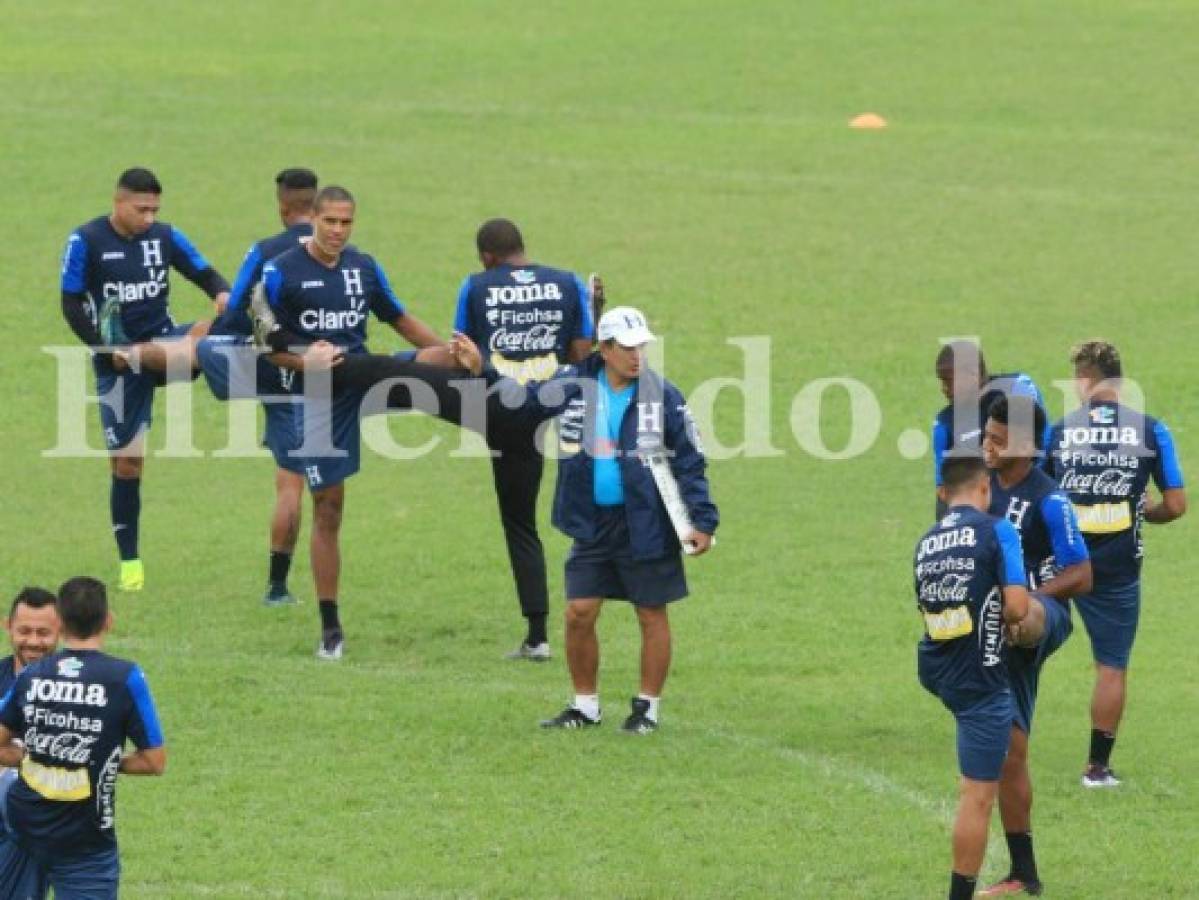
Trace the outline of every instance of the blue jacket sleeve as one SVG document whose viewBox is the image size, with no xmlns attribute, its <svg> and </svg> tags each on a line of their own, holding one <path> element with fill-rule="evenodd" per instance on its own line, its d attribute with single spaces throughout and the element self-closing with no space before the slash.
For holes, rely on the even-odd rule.
<svg viewBox="0 0 1199 900">
<path fill-rule="evenodd" d="M 1153 479 L 1159 490 L 1179 489 L 1185 487 L 1172 436 L 1167 426 L 1162 421 L 1155 421 L 1153 431 L 1157 448 L 1157 454 L 1153 471 Z"/>
<path fill-rule="evenodd" d="M 706 459 L 702 451 L 696 424 L 681 393 L 670 385 L 665 396 L 665 447 L 671 451 L 670 466 L 679 486 L 679 491 L 697 531 L 713 535 L 719 524 L 718 510 L 711 498 L 706 472 Z"/>
<path fill-rule="evenodd" d="M 999 563 L 997 577 L 999 584 L 1004 587 L 1026 584 L 1023 557 L 1019 534 L 1013 525 L 1005 519 L 998 519 L 995 524 L 995 532 L 999 547 Z"/>
<path fill-rule="evenodd" d="M 575 339 L 595 339 L 595 326 L 592 319 L 591 302 L 591 295 L 586 284 L 576 273 L 574 277 L 579 299 L 579 308 L 576 329 L 570 338 Z"/>
<path fill-rule="evenodd" d="M 478 338 L 472 331 L 472 319 L 469 298 L 471 282 L 471 277 L 467 276 L 463 281 L 459 289 L 453 325 L 454 330 L 470 337 L 477 342 Z"/>
<path fill-rule="evenodd" d="M 1079 528 L 1073 506 L 1063 493 L 1056 491 L 1045 496 L 1041 504 L 1041 513 L 1051 540 L 1055 564 L 1059 567 L 1065 567 L 1086 561 L 1090 557 L 1085 541 Z"/>
<path fill-rule="evenodd" d="M 133 701 L 133 709 L 127 729 L 128 737 L 139 750 L 151 749 L 163 746 L 164 739 L 156 708 L 143 672 L 140 667 L 134 665 L 125 682 Z"/>
<path fill-rule="evenodd" d="M 950 448 L 950 434 L 948 428 L 940 418 L 936 418 L 933 423 L 931 436 L 934 465 L 934 485 L 939 488 L 942 484 L 941 469 L 944 456 Z"/>
</svg>

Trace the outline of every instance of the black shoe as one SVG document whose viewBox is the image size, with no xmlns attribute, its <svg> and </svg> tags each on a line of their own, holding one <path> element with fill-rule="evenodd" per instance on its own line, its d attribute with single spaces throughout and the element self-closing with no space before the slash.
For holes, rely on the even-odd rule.
<svg viewBox="0 0 1199 900">
<path fill-rule="evenodd" d="M 1040 896 L 1043 892 L 1043 885 L 1039 880 L 1022 878 L 1010 873 L 1006 878 L 979 891 L 975 896 L 982 897 L 994 897 L 1006 895 L 1023 893 L 1034 896 Z"/>
<path fill-rule="evenodd" d="M 638 697 L 631 700 L 632 712 L 622 725 L 622 732 L 633 734 L 648 734 L 654 732 L 657 728 L 657 722 L 647 715 L 650 708 L 650 701 Z"/>
<path fill-rule="evenodd" d="M 316 657 L 321 660 L 332 661 L 337 661 L 342 659 L 344 651 L 344 635 L 339 627 L 338 629 L 326 629 L 322 631 L 322 636 L 316 648 Z"/>
<path fill-rule="evenodd" d="M 601 723 L 601 716 L 593 720 L 573 706 L 569 706 L 554 718 L 540 721 L 540 727 L 548 729 L 554 728 L 567 729 L 578 729 L 597 726 Z"/>
<path fill-rule="evenodd" d="M 285 582 L 269 582 L 263 601 L 264 605 L 272 607 L 294 604 L 298 601 L 291 595 Z"/>
</svg>

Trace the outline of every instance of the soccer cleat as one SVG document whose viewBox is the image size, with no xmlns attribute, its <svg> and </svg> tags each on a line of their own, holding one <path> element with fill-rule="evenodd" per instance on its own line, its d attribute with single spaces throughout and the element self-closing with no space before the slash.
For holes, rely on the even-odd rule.
<svg viewBox="0 0 1199 900">
<path fill-rule="evenodd" d="M 139 559 L 121 561 L 118 585 L 119 590 L 125 592 L 135 592 L 140 591 L 144 588 L 145 578 L 143 562 Z"/>
<path fill-rule="evenodd" d="M 344 635 L 340 629 L 328 629 L 322 631 L 322 636 L 317 646 L 316 657 L 321 660 L 332 661 L 342 660 L 344 650 Z"/>
<path fill-rule="evenodd" d="M 551 659 L 551 654 L 549 644 L 544 642 L 531 646 L 527 641 L 523 641 L 517 649 L 505 654 L 505 658 L 509 660 L 527 660 L 535 662 L 544 662 Z"/>
<path fill-rule="evenodd" d="M 1088 766 L 1081 779 L 1082 786 L 1089 789 L 1100 788 L 1114 788 L 1120 785 L 1121 781 L 1110 767 L 1093 763 Z"/>
<path fill-rule="evenodd" d="M 114 299 L 109 299 L 102 304 L 97 317 L 97 324 L 103 344 L 109 347 L 116 347 L 129 344 L 129 340 L 124 331 L 121 316 L 121 303 Z"/>
<path fill-rule="evenodd" d="M 274 607 L 298 603 L 295 597 L 291 595 L 285 583 L 270 583 L 264 596 L 263 601 L 265 606 Z"/>
<path fill-rule="evenodd" d="M 540 727 L 547 729 L 578 729 L 598 726 L 601 722 L 601 717 L 591 719 L 572 705 L 568 707 L 555 717 L 540 722 Z"/>
<path fill-rule="evenodd" d="M 1044 890 L 1040 881 L 1034 880 L 1025 880 L 1010 874 L 1003 880 L 993 884 L 977 892 L 975 896 L 984 897 L 991 897 L 1022 893 L 1026 893 L 1033 896 L 1040 896 Z"/>
<path fill-rule="evenodd" d="M 632 734 L 649 734 L 657 730 L 657 722 L 648 716 L 650 705 L 649 701 L 639 697 L 631 700 L 632 711 L 625 721 L 622 726 L 622 732 Z"/>
</svg>

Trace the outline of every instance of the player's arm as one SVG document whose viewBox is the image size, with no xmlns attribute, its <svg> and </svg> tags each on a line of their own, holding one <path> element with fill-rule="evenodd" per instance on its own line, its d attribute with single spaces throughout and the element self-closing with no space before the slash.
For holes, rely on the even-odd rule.
<svg viewBox="0 0 1199 900">
<path fill-rule="evenodd" d="M 933 454 L 934 474 L 935 514 L 937 520 L 941 519 L 948 511 L 947 505 L 941 495 L 940 488 L 942 484 L 941 471 L 944 457 L 950 448 L 951 435 L 950 430 L 938 417 L 933 423 L 931 435 L 931 442 Z"/>
<path fill-rule="evenodd" d="M 697 426 L 681 394 L 668 386 L 664 395 L 664 441 L 671 470 L 679 486 L 679 492 L 686 506 L 694 528 L 689 541 L 695 548 L 690 555 L 700 555 L 710 547 L 713 536 L 719 524 L 719 513 L 711 498 L 709 485 L 706 475 L 706 459 L 700 445 Z"/>
<path fill-rule="evenodd" d="M 224 310 L 213 327 L 212 333 L 223 331 L 230 333 L 249 334 L 249 322 L 248 313 L 252 291 L 261 278 L 262 267 L 264 263 L 258 245 L 254 244 L 248 250 L 235 278 Z"/>
<path fill-rule="evenodd" d="M 372 260 L 373 264 L 374 284 L 368 295 L 371 309 L 377 318 L 388 324 L 411 345 L 421 349 L 445 344 L 428 325 L 408 312 L 391 287 L 389 280 L 377 261 Z"/>
<path fill-rule="evenodd" d="M 412 345 L 418 348 L 427 348 L 443 346 L 445 342 L 423 321 L 406 312 L 392 320 L 390 324 L 397 333 Z"/>
<path fill-rule="evenodd" d="M 1028 616 L 1030 599 L 1025 583 L 1023 556 L 1019 535 L 1013 525 L 1005 519 L 1000 519 L 995 522 L 995 534 L 998 541 L 997 578 L 1003 596 L 1003 620 L 1010 625 L 1018 625 Z"/>
<path fill-rule="evenodd" d="M 1152 475 L 1154 481 L 1161 493 L 1161 499 L 1149 505 L 1145 511 L 1145 520 L 1154 524 L 1166 524 L 1179 518 L 1185 514 L 1187 506 L 1186 495 L 1180 466 L 1171 433 L 1164 423 L 1159 421 L 1154 423 L 1153 431 L 1157 448 L 1157 454 Z"/>
<path fill-rule="evenodd" d="M 6 726 L 0 723 L 0 766 L 12 768 L 19 767 L 25 755 L 25 749 L 15 738 L 15 734 Z"/>
<path fill-rule="evenodd" d="M 1093 585 L 1093 573 L 1088 551 L 1073 508 L 1068 499 L 1063 493 L 1055 492 L 1047 495 L 1041 502 L 1040 512 L 1049 535 L 1054 554 L 1054 560 L 1059 569 L 1055 575 L 1038 588 L 1038 592 L 1064 601 L 1089 592 Z"/>
<path fill-rule="evenodd" d="M 218 315 L 225 310 L 230 294 L 230 286 L 224 278 L 199 252 L 189 239 L 176 228 L 172 227 L 170 233 L 173 250 L 171 255 L 172 265 L 186 278 L 202 290 L 216 304 Z"/>
<path fill-rule="evenodd" d="M 0 766 L 11 767 L 19 766 L 25 755 L 25 749 L 15 736 L 21 733 L 24 726 L 24 714 L 21 704 L 16 701 L 18 683 L 25 690 L 23 681 L 19 679 L 0 699 Z"/>
<path fill-rule="evenodd" d="M 122 757 L 119 769 L 122 774 L 159 776 L 164 773 L 166 765 L 166 748 L 156 707 L 141 667 L 134 665 L 125 682 L 133 703 L 126 731 L 135 748 Z"/>
<path fill-rule="evenodd" d="M 88 261 L 88 246 L 84 237 L 77 232 L 73 232 L 68 239 L 64 252 L 61 275 L 61 310 L 64 319 L 81 342 L 90 347 L 100 347 L 103 343 L 95 317 L 95 310 L 86 293 L 86 272 Z"/>
<path fill-rule="evenodd" d="M 568 361 L 572 363 L 581 362 L 593 352 L 596 336 L 593 314 L 593 299 L 589 284 L 585 284 L 576 274 L 574 278 L 580 306 L 576 315 L 576 325 L 567 350 Z M 603 296 L 602 281 L 594 274 L 589 281 L 596 286 L 596 292 L 599 296 L 599 307 L 603 306 Z"/>
</svg>

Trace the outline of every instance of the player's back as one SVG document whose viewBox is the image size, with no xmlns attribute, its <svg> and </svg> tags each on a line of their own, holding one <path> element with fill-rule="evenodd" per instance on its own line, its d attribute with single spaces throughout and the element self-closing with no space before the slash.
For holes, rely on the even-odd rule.
<svg viewBox="0 0 1199 900">
<path fill-rule="evenodd" d="M 143 674 L 137 664 L 94 650 L 66 649 L 34 663 L 21 673 L 3 710 L 3 723 L 26 741 L 26 755 L 8 799 L 8 821 L 24 849 L 44 855 L 75 855 L 115 846 L 115 785 L 126 739 L 142 747 L 162 745 L 161 731 Z"/>
<path fill-rule="evenodd" d="M 1169 430 L 1160 421 L 1113 401 L 1097 401 L 1082 406 L 1051 427 L 1047 449 L 1047 468 L 1073 504 L 1080 528 L 1088 546 L 1096 579 L 1132 581 L 1139 575 L 1142 553 L 1141 530 L 1150 479 L 1163 490 L 1182 486 L 1182 479 Z"/>
<path fill-rule="evenodd" d="M 470 336 L 496 370 L 522 383 L 547 380 L 567 358 L 571 340 L 591 337 L 593 333 L 587 288 L 577 274 L 548 266 L 530 263 L 521 267 L 505 263 L 467 277 L 460 290 L 454 328 Z"/>
<path fill-rule="evenodd" d="M 947 688 L 960 692 L 985 694 L 1007 687 L 1006 650 L 1002 619 L 1001 573 L 1004 562 L 998 532 L 1008 528 L 1012 540 L 1018 541 L 1010 525 L 968 506 L 955 506 L 925 534 L 917 544 L 914 558 L 916 598 L 926 629 L 918 647 L 920 682 L 936 694 Z"/>
<path fill-rule="evenodd" d="M 311 237 L 312 227 L 309 222 L 298 222 L 278 233 L 253 244 L 247 252 L 231 290 L 225 313 L 215 321 L 209 333 L 216 335 L 231 334 L 249 336 L 253 330 L 249 314 L 251 294 L 254 288 L 261 280 L 264 266 L 287 251 L 303 246 Z"/>
</svg>

